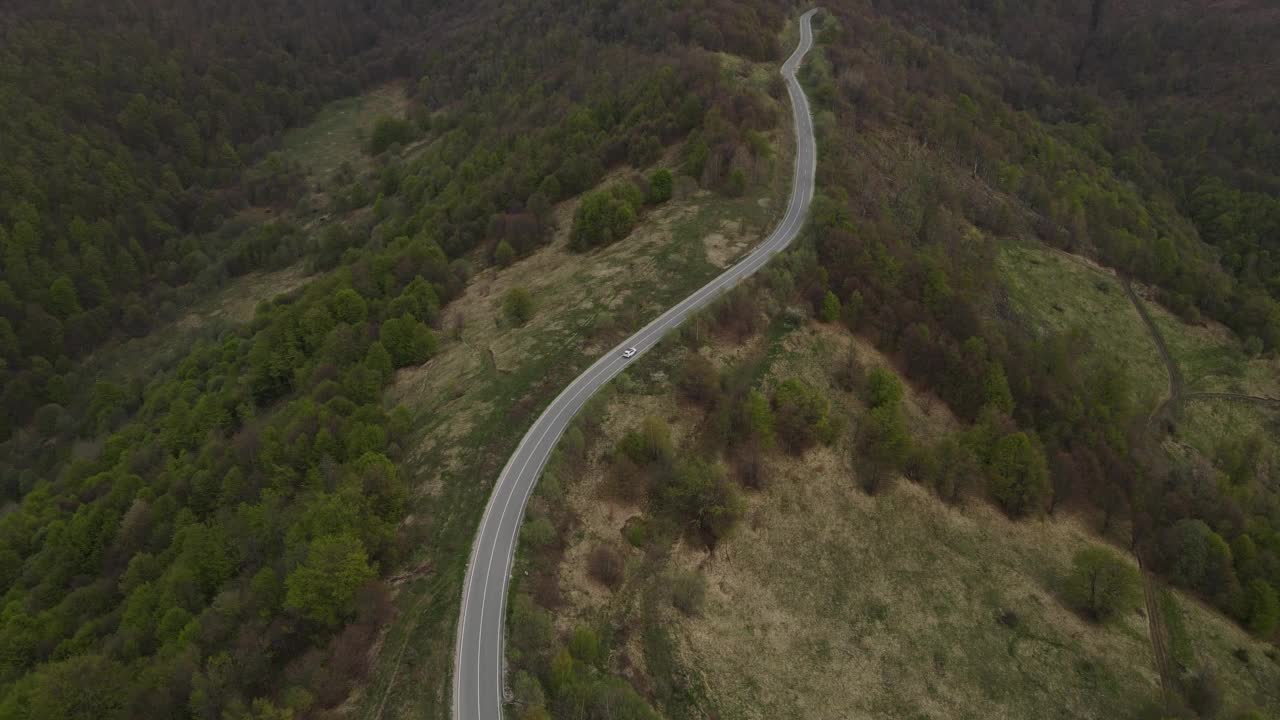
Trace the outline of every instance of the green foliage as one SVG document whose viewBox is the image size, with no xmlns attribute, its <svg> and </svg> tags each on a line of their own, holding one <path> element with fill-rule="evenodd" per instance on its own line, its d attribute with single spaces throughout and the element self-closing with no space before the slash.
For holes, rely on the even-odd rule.
<svg viewBox="0 0 1280 720">
<path fill-rule="evenodd" d="M 65 276 L 61 276 L 52 283 L 49 290 L 49 308 L 55 315 L 64 320 L 77 313 L 81 312 L 81 307 L 74 286 L 69 278 Z"/>
<path fill-rule="evenodd" d="M 440 303 L 436 292 L 431 285 L 420 275 L 414 278 L 394 300 L 387 307 L 386 315 L 396 317 L 408 314 L 420 321 L 427 324 L 434 323 L 438 317 Z"/>
<path fill-rule="evenodd" d="M 127 706 L 128 671 L 121 664 L 100 655 L 82 655 L 43 666 L 28 676 L 5 697 L 0 707 L 0 716 L 25 720 L 115 720 L 129 717 Z"/>
<path fill-rule="evenodd" d="M 1014 400 L 1002 365 L 998 362 L 992 362 L 989 366 L 984 381 L 985 400 L 986 404 L 997 409 L 1006 414 L 1012 413 L 1014 406 Z"/>
<path fill-rule="evenodd" d="M 1271 636 L 1280 621 L 1280 601 L 1274 588 L 1266 581 L 1260 578 L 1255 578 L 1249 582 L 1245 590 L 1245 616 L 1248 628 L 1254 634 L 1265 638 Z"/>
<path fill-rule="evenodd" d="M 892 372 L 881 367 L 874 367 L 867 373 L 866 389 L 868 407 L 877 408 L 888 405 L 899 406 L 904 396 L 904 389 L 898 377 Z"/>
<path fill-rule="evenodd" d="M 334 294 L 330 303 L 330 308 L 334 315 L 339 321 L 357 325 L 366 321 L 368 313 L 367 305 L 364 298 L 355 290 L 351 288 L 342 288 Z"/>
<path fill-rule="evenodd" d="M 313 622 L 331 627 L 353 614 L 356 591 L 376 576 L 364 546 L 358 538 L 349 533 L 320 536 L 309 544 L 305 561 L 290 573 L 286 580 L 286 606 Z"/>
<path fill-rule="evenodd" d="M 394 145 L 405 145 L 414 141 L 417 137 L 417 129 L 411 121 L 400 118 L 388 117 L 378 118 L 374 126 L 368 145 L 368 152 L 373 155 L 380 155 Z"/>
<path fill-rule="evenodd" d="M 755 441 L 763 448 L 771 447 L 775 437 L 775 419 L 769 401 L 759 392 L 751 389 L 743 400 L 743 412 L 748 438 Z"/>
<path fill-rule="evenodd" d="M 725 185 L 725 193 L 731 197 L 740 197 L 745 194 L 748 183 L 746 175 L 742 168 L 734 168 L 730 173 L 727 181 Z"/>
<path fill-rule="evenodd" d="M 550 520 L 545 517 L 539 517 L 525 523 L 521 531 L 521 543 L 534 549 L 538 549 L 546 547 L 557 540 L 558 534 Z"/>
<path fill-rule="evenodd" d="M 514 249 L 508 241 L 504 239 L 499 242 L 494 251 L 494 263 L 501 267 L 507 267 L 511 265 L 517 257 Z"/>
<path fill-rule="evenodd" d="M 518 255 L 550 237 L 556 202 L 591 188 L 620 157 L 653 158 L 655 143 L 673 143 L 699 128 L 709 108 L 720 114 L 717 152 L 731 152 L 737 124 L 765 127 L 746 93 L 668 45 L 680 36 L 671 13 L 633 13 L 642 3 L 624 0 L 621 15 L 646 18 L 607 43 L 631 48 L 618 55 L 602 45 L 565 54 L 562 37 L 594 34 L 579 8 L 564 3 L 481 13 L 458 26 L 459 9 L 333 7 L 329 3 L 285 10 L 278 0 L 193 14 L 183 3 L 169 8 L 158 35 L 142 14 L 78 1 L 55 6 L 25 0 L 6 8 L 5 63 L 0 78 L 0 438 L 24 427 L 42 406 L 57 434 L 47 440 L 17 432 L 0 457 L 0 573 L 7 593 L 0 628 L 0 706 L 41 708 L 22 687 L 54 666 L 84 657 L 104 657 L 128 671 L 102 686 L 120 689 L 128 717 L 274 718 L 292 709 L 298 716 L 340 707 L 348 687 L 358 687 L 376 630 L 376 582 L 347 602 L 346 581 L 395 567 L 407 544 L 397 537 L 407 500 L 390 462 L 409 425 L 402 412 L 388 416 L 380 397 L 389 367 L 421 358 L 425 325 L 435 324 L 440 308 L 461 294 L 477 249 L 505 241 Z M 367 141 L 374 152 L 414 139 L 428 123 L 431 136 L 410 157 L 307 158 L 300 168 L 291 135 L 280 144 L 276 133 L 307 120 L 324 101 L 381 83 L 410 67 L 431 79 L 416 84 L 406 102 L 414 138 L 382 122 Z M 185 313 L 227 278 L 285 267 L 317 250 L 303 283 L 259 305 L 251 321 L 237 323 L 234 312 L 201 313 L 199 331 L 136 344 L 149 356 L 92 372 L 76 365 L 109 337 L 138 337 Z M 753 15 L 768 22 L 727 38 L 707 39 L 714 49 L 750 48 L 770 58 L 781 11 L 759 3 Z M 588 680 L 593 706 L 636 709 L 630 687 Z M 501 84 L 467 72 L 459 60 L 480 51 L 504 69 Z M 587 68 L 511 103 L 510 87 L 540 88 L 555 66 Z M 531 43 L 508 43 L 510 27 L 542 27 Z M 706 26 L 715 9 L 696 8 L 677 17 Z M 325 538 L 354 538 L 364 550 L 343 554 Z M 332 136 L 334 147 L 364 135 L 342 127 Z M 404 55 L 407 39 L 433 51 Z M 641 198 L 633 189 L 619 195 L 638 208 Z M 96 717 L 113 717 L 112 702 L 97 708 Z M 283 220 L 252 225 L 266 214 Z M 372 213 L 343 211 L 374 204 Z"/>
<path fill-rule="evenodd" d="M 1141 580 L 1136 569 L 1109 549 L 1095 546 L 1078 551 L 1073 557 L 1071 571 L 1067 578 L 1064 590 L 1068 601 L 1078 609 L 1099 622 L 1134 608 L 1139 601 Z"/>
<path fill-rule="evenodd" d="M 389 319 L 383 322 L 379 334 L 380 340 L 390 357 L 392 365 L 397 368 L 422 364 L 436 352 L 437 341 L 433 332 L 424 324 L 408 313 L 401 317 Z"/>
<path fill-rule="evenodd" d="M 664 506 L 684 521 L 692 529 L 697 531 L 710 547 L 730 534 L 744 511 L 745 504 L 736 486 L 728 480 L 723 467 L 700 459 L 680 460 L 662 480 L 660 494 Z"/>
<path fill-rule="evenodd" d="M 581 251 L 611 244 L 626 237 L 635 225 L 642 200 L 639 190 L 632 183 L 616 183 L 607 188 L 589 193 L 584 196 L 575 214 L 570 235 L 570 248 Z"/>
<path fill-rule="evenodd" d="M 671 199 L 673 195 L 674 180 L 671 172 L 664 168 L 655 171 L 649 178 L 649 191 L 647 201 L 651 204 L 655 205 L 664 203 Z"/>
<path fill-rule="evenodd" d="M 555 638 L 555 631 L 550 614 L 538 605 L 526 594 L 518 593 L 512 598 L 509 626 L 511 643 L 516 653 L 525 658 L 534 658 L 548 655 Z"/>
<path fill-rule="evenodd" d="M 824 295 L 822 307 L 819 314 L 821 321 L 829 323 L 833 323 L 841 318 L 842 310 L 840 300 L 832 291 L 828 290 Z"/>
<path fill-rule="evenodd" d="M 532 318 L 535 311 L 535 304 L 531 293 L 525 288 L 521 286 L 511 288 L 505 293 L 502 299 L 502 310 L 509 323 L 518 326 L 522 326 Z"/>
<path fill-rule="evenodd" d="M 793 453 L 800 453 L 817 442 L 830 442 L 835 436 L 830 416 L 830 404 L 823 394 L 803 380 L 793 378 L 782 382 L 774 391 L 772 402 L 774 431 L 785 447 Z"/>
<path fill-rule="evenodd" d="M 365 358 L 365 366 L 377 374 L 383 384 L 390 380 L 395 367 L 393 360 L 385 345 L 380 340 L 371 344 Z"/>
<path fill-rule="evenodd" d="M 1185 587 L 1211 597 L 1226 588 L 1232 578 L 1232 558 L 1230 546 L 1201 519 L 1186 518 L 1169 527 L 1162 536 L 1160 550 L 1162 561 L 1174 582 Z"/>
<path fill-rule="evenodd" d="M 965 439 L 954 436 L 947 436 L 929 450 L 923 480 L 928 483 L 939 497 L 948 502 L 957 502 L 968 492 L 972 490 L 983 475 L 983 468 L 979 456 Z"/>
<path fill-rule="evenodd" d="M 569 649 L 574 659 L 588 665 L 598 665 L 603 658 L 599 636 L 590 627 L 580 626 L 574 630 L 569 643 Z"/>
<path fill-rule="evenodd" d="M 989 464 L 988 488 L 992 495 L 1010 515 L 1015 517 L 1042 512 L 1052 492 L 1049 482 L 1047 467 L 1043 453 L 1024 432 L 1016 432 L 1003 436 L 994 446 Z"/>
</svg>

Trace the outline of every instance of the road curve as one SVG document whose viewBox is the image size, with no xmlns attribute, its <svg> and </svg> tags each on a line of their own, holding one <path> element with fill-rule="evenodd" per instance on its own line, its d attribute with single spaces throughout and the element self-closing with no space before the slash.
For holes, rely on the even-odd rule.
<svg viewBox="0 0 1280 720">
<path fill-rule="evenodd" d="M 795 75 L 812 43 L 811 19 L 816 10 L 810 10 L 801 17 L 799 45 L 781 68 L 792 106 L 796 144 L 795 173 L 786 215 L 770 236 L 744 259 L 605 354 L 561 392 L 532 425 L 499 476 L 479 526 L 466 572 L 456 642 L 453 691 L 453 717 L 457 720 L 499 720 L 503 714 L 505 607 L 512 562 L 526 503 L 550 455 L 570 421 L 593 394 L 637 358 L 624 359 L 620 352 L 632 346 L 642 355 L 688 317 L 764 265 L 795 238 L 802 227 L 813 195 L 816 154 L 812 123 L 807 99 Z"/>
</svg>

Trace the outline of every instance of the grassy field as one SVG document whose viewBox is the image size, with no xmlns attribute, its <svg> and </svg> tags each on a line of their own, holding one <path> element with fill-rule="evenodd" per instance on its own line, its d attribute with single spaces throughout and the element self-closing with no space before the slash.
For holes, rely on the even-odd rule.
<svg viewBox="0 0 1280 720">
<path fill-rule="evenodd" d="M 279 271 L 249 273 L 198 299 L 172 322 L 158 326 L 145 336 L 126 340 L 98 351 L 87 367 L 95 376 L 118 381 L 149 377 L 182 357 L 196 340 L 203 337 L 214 338 L 223 330 L 251 320 L 258 303 L 298 288 L 309 280 L 303 262 Z M 309 124 L 285 132 L 281 149 L 288 160 L 298 164 L 316 179 L 325 180 L 344 162 L 359 164 L 365 156 L 363 149 L 367 136 L 378 117 L 402 114 L 405 106 L 404 89 L 397 85 L 388 85 L 362 95 L 334 102 L 323 108 Z M 249 232 L 260 223 L 285 220 L 268 208 L 249 208 L 234 222 Z M 342 218 L 328 218 L 334 223 Z"/>
<path fill-rule="evenodd" d="M 1235 393 L 1280 398 L 1280 361 L 1275 358 L 1248 357 L 1239 340 L 1225 327 L 1208 321 L 1201 325 L 1191 325 L 1181 321 L 1159 305 L 1148 301 L 1152 314 L 1184 376 L 1188 392 L 1204 392 Z"/>
<path fill-rule="evenodd" d="M 1010 293 L 1010 299 L 1018 315 L 1043 332 L 1058 332 L 1074 328 L 1084 328 L 1093 339 L 1095 346 L 1113 355 L 1130 374 L 1140 404 L 1150 408 L 1168 393 L 1168 376 L 1151 336 L 1114 274 L 1081 258 L 1052 250 L 1038 243 L 1010 242 L 1001 246 L 999 265 Z"/>
<path fill-rule="evenodd" d="M 345 162 L 355 163 L 364 156 L 364 147 L 377 120 L 382 117 L 403 117 L 407 103 L 404 88 L 396 84 L 390 84 L 361 95 L 329 103 L 308 125 L 287 132 L 283 139 L 282 150 L 289 159 L 301 165 L 307 173 L 324 181 Z"/>
<path fill-rule="evenodd" d="M 464 294 L 445 309 L 444 336 L 455 336 L 423 367 L 401 371 L 388 394 L 388 402 L 402 402 L 414 412 L 418 438 L 401 470 L 418 490 L 408 527 L 418 550 L 398 589 L 399 618 L 388 631 L 365 690 L 352 700 L 351 708 L 360 718 L 448 718 L 449 685 L 457 610 L 470 543 L 492 484 L 506 459 L 542 407 L 602 351 L 707 281 L 759 240 L 782 211 L 790 181 L 790 133 L 775 132 L 772 163 L 743 197 L 733 199 L 695 191 L 649 212 L 627 239 L 593 253 L 575 254 L 566 249 L 575 200 L 555 208 L 559 227 L 551 244 L 505 269 L 489 268 L 475 275 Z M 531 291 L 535 305 L 534 315 L 524 326 L 511 327 L 501 315 L 501 297 L 516 285 Z"/>
<path fill-rule="evenodd" d="M 222 332 L 251 320 L 259 303 L 300 287 L 309 279 L 303 265 L 299 264 L 279 271 L 250 273 L 238 278 L 199 300 L 174 321 L 160 325 L 143 337 L 125 339 L 103 347 L 85 361 L 86 372 L 96 378 L 121 383 L 136 379 L 146 382 L 158 372 L 171 366 L 182 358 L 199 338 L 214 339 Z"/>
<path fill-rule="evenodd" d="M 1171 451 L 1183 452 L 1190 448 L 1206 458 L 1214 458 L 1223 443 L 1249 438 L 1257 439 L 1260 448 L 1255 471 L 1257 477 L 1265 481 L 1269 477 L 1274 485 L 1280 479 L 1280 408 L 1228 399 L 1198 399 L 1186 402 L 1169 443 Z"/>
<path fill-rule="evenodd" d="M 1137 606 L 1105 626 L 1088 622 L 1062 604 L 1058 593 L 1074 551 L 1098 542 L 1088 527 L 1071 517 L 1014 523 L 980 500 L 952 508 L 905 479 L 873 498 L 858 490 L 846 440 L 798 458 L 778 454 L 769 459 L 767 489 L 749 495 L 749 511 L 736 533 L 712 554 L 680 543 L 657 568 L 633 549 L 626 584 L 612 595 L 586 577 L 586 552 L 601 541 L 618 542 L 625 524 L 643 509 L 619 503 L 603 490 L 604 460 L 599 456 L 567 485 L 567 498 L 579 522 L 559 571 L 564 605 L 556 620 L 562 631 L 579 624 L 606 625 L 628 640 L 615 651 L 614 665 L 643 690 L 662 684 L 655 676 L 684 677 L 694 702 L 664 708 L 668 717 L 804 718 L 1110 718 L 1131 716 L 1159 692 L 1144 617 Z M 1280 679 L 1280 666 L 1265 654 L 1266 647 L 1197 602 L 1175 594 L 1189 654 L 1216 669 L 1225 686 L 1226 708 L 1255 705 L 1280 713 L 1280 699 L 1266 694 Z M 836 407 L 856 417 L 861 402 L 827 383 L 831 368 L 853 342 L 865 367 L 886 363 L 868 346 L 826 326 L 811 325 L 789 334 L 757 337 L 771 363 L 759 383 L 765 387 L 783 377 L 801 377 L 824 388 Z M 647 355 L 630 373 L 637 382 L 617 387 L 608 408 L 601 454 L 646 416 L 659 416 L 673 425 L 673 438 L 693 437 L 692 418 L 673 396 L 669 367 L 679 348 Z M 709 582 L 705 609 L 694 618 L 644 603 L 675 569 L 697 569 Z M 936 436 L 955 426 L 939 402 L 908 389 L 907 422 L 917 436 Z M 1252 660 L 1246 668 L 1236 656 L 1242 648 Z"/>
</svg>

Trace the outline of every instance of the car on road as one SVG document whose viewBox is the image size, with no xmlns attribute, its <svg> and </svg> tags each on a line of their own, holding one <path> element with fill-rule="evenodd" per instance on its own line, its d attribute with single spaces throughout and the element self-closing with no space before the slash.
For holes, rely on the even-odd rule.
<svg viewBox="0 0 1280 720">
<path fill-rule="evenodd" d="M 637 353 L 637 349 L 635 347 L 631 347 L 624 350 L 622 354 L 624 358 L 631 358 Z"/>
</svg>

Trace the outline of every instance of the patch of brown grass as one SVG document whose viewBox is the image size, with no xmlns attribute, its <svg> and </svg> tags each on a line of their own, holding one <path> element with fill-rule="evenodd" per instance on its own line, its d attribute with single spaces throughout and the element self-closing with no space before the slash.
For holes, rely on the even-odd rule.
<svg viewBox="0 0 1280 720">
<path fill-rule="evenodd" d="M 1084 520 L 1070 516 L 1014 522 L 983 501 L 950 507 L 919 486 L 902 479 L 872 498 L 858 489 L 847 434 L 832 447 L 817 447 L 797 458 L 774 452 L 767 460 L 767 489 L 750 494 L 747 514 L 732 536 L 714 551 L 677 541 L 663 571 L 698 570 L 708 579 L 705 609 L 693 618 L 663 610 L 662 620 L 674 629 L 681 661 L 704 681 L 721 716 L 749 718 L 947 717 L 1018 718 L 1043 716 L 1047 707 L 1069 718 L 1125 717 L 1158 691 L 1145 620 L 1137 606 L 1108 625 L 1095 625 L 1066 607 L 1056 592 L 1076 550 L 1101 543 Z M 614 540 L 636 508 L 611 508 L 605 493 L 605 466 L 599 457 L 576 479 L 567 499 L 583 528 L 572 537 L 560 570 L 566 604 L 557 613 L 560 628 L 605 615 L 625 625 L 635 622 L 635 598 L 661 580 L 632 578 L 613 596 L 587 577 L 588 554 L 600 539 Z M 784 337 L 763 384 L 795 376 L 827 390 L 837 412 L 858 413 L 860 400 L 831 386 L 830 369 L 852 347 L 863 367 L 888 366 L 885 356 L 838 326 L 810 323 Z M 1261 688 L 1280 679 L 1280 670 L 1263 655 L 1264 646 L 1198 602 L 1185 603 L 1199 653 L 1226 673 L 1234 647 L 1249 647 L 1256 679 L 1236 674 L 1226 682 L 1228 707 L 1261 698 Z M 669 420 L 674 437 L 689 442 L 700 415 L 681 405 L 671 387 L 664 395 L 617 395 L 609 406 L 598 448 L 607 448 L 651 414 Z M 905 382 L 904 410 L 916 439 L 937 437 L 959 427 L 944 406 Z M 765 340 L 758 335 L 740 348 L 703 349 L 719 365 L 741 356 Z M 631 636 L 624 643 L 631 674 L 642 673 L 642 653 Z"/>
</svg>

